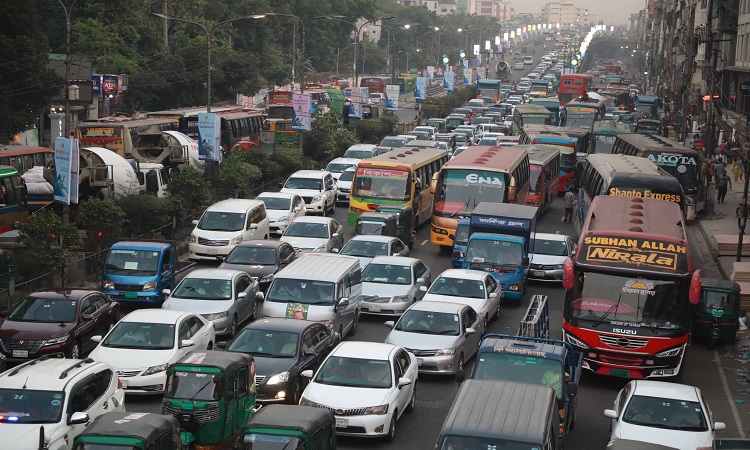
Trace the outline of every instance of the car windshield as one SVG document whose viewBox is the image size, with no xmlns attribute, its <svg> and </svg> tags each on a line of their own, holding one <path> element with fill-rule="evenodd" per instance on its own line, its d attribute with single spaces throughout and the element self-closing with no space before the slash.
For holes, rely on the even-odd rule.
<svg viewBox="0 0 750 450">
<path fill-rule="evenodd" d="M 495 137 L 491 137 L 487 138 L 482 138 L 477 145 L 482 146 L 496 146 L 497 144 L 497 138 Z"/>
<path fill-rule="evenodd" d="M 341 250 L 339 254 L 361 257 L 369 257 L 384 256 L 388 255 L 388 250 L 389 244 L 385 242 L 375 242 L 364 240 L 356 240 L 354 239 L 347 242 Z"/>
<path fill-rule="evenodd" d="M 231 280 L 205 278 L 189 277 L 183 279 L 171 295 L 172 298 L 204 300 L 227 300 L 232 298 L 232 291 Z"/>
<path fill-rule="evenodd" d="M 65 299 L 52 299 L 33 297 L 28 297 L 19 304 L 7 318 L 8 321 L 27 322 L 54 323 L 71 323 L 76 321 L 77 315 L 77 301 Z"/>
<path fill-rule="evenodd" d="M 306 237 L 327 239 L 329 236 L 327 224 L 323 223 L 293 222 L 287 227 L 284 233 L 284 236 L 291 237 Z"/>
<path fill-rule="evenodd" d="M 384 137 L 386 138 L 383 138 L 379 145 L 385 147 L 399 148 L 404 146 L 405 144 L 405 140 L 400 138 L 388 137 Z"/>
<path fill-rule="evenodd" d="M 505 266 L 518 266 L 522 264 L 523 250 L 521 243 L 498 240 L 489 240 L 481 239 L 470 241 L 464 260 L 470 263 L 485 264 Z"/>
<path fill-rule="evenodd" d="M 105 338 L 102 343 L 103 348 L 104 347 L 152 350 L 158 350 L 173 349 L 175 341 L 175 325 L 163 323 L 151 323 L 120 321 Z"/>
<path fill-rule="evenodd" d="M 559 399 L 561 395 L 563 364 L 554 359 L 504 352 L 482 352 L 477 355 L 474 378 L 484 380 L 495 380 L 539 384 L 554 388 Z"/>
<path fill-rule="evenodd" d="M 354 196 L 369 198 L 400 200 L 406 200 L 410 198 L 411 188 L 409 181 L 411 177 L 408 171 L 372 168 L 359 168 L 355 177 L 352 192 Z"/>
<path fill-rule="evenodd" d="M 322 178 L 297 178 L 293 177 L 289 178 L 285 184 L 284 188 L 289 189 L 298 189 L 313 190 L 322 191 L 322 187 L 323 183 Z"/>
<path fill-rule="evenodd" d="M 339 178 L 339 181 L 352 181 L 354 177 L 355 171 L 353 170 L 346 170 L 341 173 L 341 174 Z"/>
<path fill-rule="evenodd" d="M 229 254 L 225 260 L 226 263 L 248 265 L 274 265 L 277 263 L 276 256 L 276 249 L 265 247 L 256 247 L 236 246 Z"/>
<path fill-rule="evenodd" d="M 534 238 L 531 241 L 531 253 L 543 255 L 560 256 L 567 256 L 567 246 L 565 241 L 535 238 Z"/>
<path fill-rule="evenodd" d="M 482 299 L 486 298 L 484 283 L 480 280 L 467 280 L 459 278 L 445 277 L 441 276 L 433 283 L 428 292 L 431 294 L 461 297 L 476 298 Z"/>
<path fill-rule="evenodd" d="M 409 310 L 401 317 L 396 325 L 395 330 L 399 331 L 426 334 L 430 334 L 454 336 L 458 336 L 460 332 L 459 319 L 458 314 L 415 310 Z"/>
<path fill-rule="evenodd" d="M 350 167 L 354 167 L 357 165 L 350 163 L 333 163 L 333 162 L 328 164 L 326 168 L 326 170 L 332 173 L 341 173 L 345 170 Z"/>
<path fill-rule="evenodd" d="M 256 356 L 286 358 L 290 358 L 297 355 L 298 334 L 289 332 L 283 332 L 270 330 L 246 328 L 232 341 L 226 350 L 236 352 L 247 353 Z"/>
<path fill-rule="evenodd" d="M 187 372 L 178 370 L 169 374 L 166 388 L 164 396 L 168 398 L 193 400 L 204 401 L 216 401 L 221 399 L 224 388 L 224 380 L 220 375 L 216 374 L 196 372 Z"/>
<path fill-rule="evenodd" d="M 388 388 L 392 386 L 390 365 L 388 360 L 377 360 L 332 356 L 327 360 L 317 373 L 315 378 L 315 382 L 323 384 L 351 387 L 370 388 Z"/>
<path fill-rule="evenodd" d="M 637 395 L 632 396 L 622 416 L 622 421 L 635 425 L 683 431 L 708 431 L 708 426 L 705 415 L 699 402 Z"/>
<path fill-rule="evenodd" d="M 281 210 L 286 211 L 290 209 L 291 205 L 291 198 L 277 197 L 263 197 L 259 196 L 255 198 L 258 200 L 263 201 L 267 210 Z"/>
<path fill-rule="evenodd" d="M 244 229 L 246 215 L 243 213 L 235 213 L 216 211 L 206 211 L 200 220 L 197 226 L 200 230 L 215 231 L 238 231 Z"/>
<path fill-rule="evenodd" d="M 464 246 L 468 244 L 469 232 L 469 224 L 459 224 L 457 227 L 454 242 L 455 245 L 462 245 Z"/>
<path fill-rule="evenodd" d="M 237 448 L 244 450 L 293 450 L 306 448 L 306 442 L 303 438 L 286 435 L 275 435 L 255 433 L 246 433 L 242 439 L 242 446 Z"/>
<path fill-rule="evenodd" d="M 362 281 L 367 282 L 374 283 L 391 284 L 408 285 L 412 283 L 411 267 L 402 265 L 390 264 L 371 263 L 364 268 L 362 275 Z"/>
<path fill-rule="evenodd" d="M 161 255 L 160 251 L 148 250 L 139 250 L 111 249 L 107 257 L 104 269 L 105 273 L 124 275 L 140 275 L 149 276 L 156 275 Z"/>
<path fill-rule="evenodd" d="M 349 149 L 344 153 L 343 158 L 349 158 L 364 159 L 373 157 L 374 155 L 372 150 L 363 150 Z"/>
<path fill-rule="evenodd" d="M 30 389 L 0 389 L 0 423 L 11 424 L 11 423 L 28 424 L 56 423 L 60 421 L 65 401 L 65 392 L 58 391 L 29 390 Z"/>
<path fill-rule="evenodd" d="M 295 302 L 287 304 L 286 318 L 295 318 L 306 319 L 308 305 L 325 305 L 329 306 L 334 304 L 335 285 L 331 282 L 313 281 L 291 279 L 285 278 L 277 278 L 272 282 L 265 299 L 266 301 L 286 303 L 289 302 Z"/>
<path fill-rule="evenodd" d="M 537 450 L 541 448 L 541 445 L 514 441 L 500 438 L 473 438 L 453 436 L 447 436 L 444 440 L 439 450 Z"/>
</svg>

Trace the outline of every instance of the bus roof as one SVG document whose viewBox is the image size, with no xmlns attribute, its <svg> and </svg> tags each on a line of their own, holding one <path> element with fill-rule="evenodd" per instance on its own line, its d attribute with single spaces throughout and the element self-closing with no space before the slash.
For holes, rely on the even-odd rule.
<svg viewBox="0 0 750 450">
<path fill-rule="evenodd" d="M 659 135 L 653 134 L 631 133 L 621 133 L 617 136 L 617 140 L 621 140 L 641 150 L 648 151 L 660 151 L 672 153 L 685 154 L 697 157 L 698 152 L 677 142 Z"/>
<path fill-rule="evenodd" d="M 524 104 L 520 104 L 515 107 L 514 114 L 517 113 L 522 115 L 531 114 L 538 114 L 551 115 L 552 114 L 548 109 L 543 106 L 539 104 L 531 103 Z"/>
<path fill-rule="evenodd" d="M 16 156 L 35 153 L 52 153 L 52 149 L 46 147 L 42 147 L 26 145 L 11 144 L 9 145 L 0 145 L 0 156 L 5 157 L 12 156 Z"/>
<path fill-rule="evenodd" d="M 77 126 L 79 127 L 100 126 L 103 124 L 122 124 L 130 127 L 137 126 L 142 126 L 155 125 L 169 123 L 176 123 L 177 119 L 163 118 L 144 118 L 118 117 L 110 116 L 97 119 L 91 119 L 85 120 Z"/>
<path fill-rule="evenodd" d="M 629 176 L 638 179 L 644 187 L 654 187 L 654 184 L 659 184 L 670 183 L 681 190 L 678 180 L 647 158 L 618 154 L 590 154 L 587 159 L 588 164 L 594 167 L 602 176 L 608 184 L 618 175 Z"/>
<path fill-rule="evenodd" d="M 630 127 L 626 124 L 612 120 L 605 120 L 601 121 L 596 121 L 594 124 L 593 131 L 594 135 L 627 133 L 631 133 Z"/>
<path fill-rule="evenodd" d="M 687 246 L 687 239 L 682 212 L 679 206 L 675 203 L 656 199 L 636 197 L 624 197 L 603 195 L 595 197 L 591 204 L 585 228 L 582 233 L 582 237 L 591 234 L 623 234 L 648 238 L 659 238 L 680 241 Z"/>
<path fill-rule="evenodd" d="M 155 111 L 146 113 L 146 118 L 175 118 L 195 116 L 199 113 L 207 113 L 207 106 L 193 106 L 195 107 L 179 108 L 159 111 Z M 239 110 L 245 107 L 241 105 L 225 105 L 215 106 L 215 105 L 211 107 L 212 112 L 220 112 L 234 110 Z"/>
<path fill-rule="evenodd" d="M 519 164 L 527 155 L 527 146 L 513 146 L 509 147 L 489 146 L 471 146 L 449 161 L 442 167 L 446 169 L 473 169 L 480 167 L 489 170 L 503 171 L 508 172 Z"/>
<path fill-rule="evenodd" d="M 529 163 L 532 165 L 544 165 L 556 158 L 561 154 L 560 147 L 552 145 L 536 144 L 532 144 L 530 145 L 524 145 L 529 156 Z"/>
<path fill-rule="evenodd" d="M 577 138 L 583 135 L 591 133 L 590 128 L 581 126 L 559 126 L 539 124 L 529 124 L 523 128 L 530 133 L 538 134 L 542 132 L 551 133 L 560 133 L 565 134 L 573 138 Z"/>
<path fill-rule="evenodd" d="M 440 158 L 448 155 L 448 151 L 438 148 L 411 147 L 407 150 L 403 151 L 396 150 L 378 155 L 374 157 L 362 160 L 357 167 L 386 166 L 390 167 L 398 165 L 405 165 L 409 166 L 431 160 Z"/>
</svg>

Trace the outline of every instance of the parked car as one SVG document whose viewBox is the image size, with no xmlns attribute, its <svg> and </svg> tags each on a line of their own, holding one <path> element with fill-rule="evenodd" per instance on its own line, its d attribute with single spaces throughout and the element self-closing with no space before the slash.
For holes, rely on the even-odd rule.
<svg viewBox="0 0 750 450">
<path fill-rule="evenodd" d="M 0 349 L 8 362 L 21 362 L 47 355 L 60 355 L 77 360 L 96 346 L 93 336 L 105 333 L 117 322 L 120 306 L 106 295 L 94 290 L 76 289 L 59 289 L 34 292 L 22 300 L 7 316 L 0 326 Z"/>
<path fill-rule="evenodd" d="M 114 368 L 126 393 L 131 394 L 158 394 L 163 393 L 167 378 L 166 371 L 169 365 L 177 361 L 193 350 L 212 349 L 215 342 L 215 331 L 209 322 L 198 314 L 189 312 L 158 309 L 138 309 L 125 316 L 109 331 L 93 337 L 99 343 L 89 356 L 92 360 L 104 362 Z"/>
<path fill-rule="evenodd" d="M 530 244 L 530 265 L 529 278 L 541 280 L 562 281 L 564 265 L 567 258 L 572 257 L 575 250 L 576 246 L 571 237 L 562 234 L 542 233 L 532 233 Z"/>
<path fill-rule="evenodd" d="M 258 403 L 285 403 L 298 404 L 307 381 L 299 375 L 304 370 L 316 370 L 331 351 L 340 341 L 340 336 L 321 323 L 304 320 L 280 318 L 264 318 L 248 325 L 230 342 L 219 342 L 218 346 L 230 352 L 238 352 L 251 355 L 255 363 L 256 399 Z"/>
<path fill-rule="evenodd" d="M 308 216 L 297 218 L 289 225 L 279 240 L 290 243 L 297 251 L 316 251 L 331 252 L 335 248 L 340 249 L 343 245 L 344 231 L 340 223 L 332 218 Z"/>
<path fill-rule="evenodd" d="M 303 376 L 311 379 L 300 400 L 300 405 L 322 408 L 333 411 L 335 415 L 337 434 L 366 437 L 382 437 L 390 443 L 395 437 L 397 420 L 405 412 L 413 412 L 416 402 L 418 371 L 416 357 L 401 347 L 383 343 L 349 341 L 340 343 L 326 359 L 313 378 L 313 370 L 302 371 Z"/>
<path fill-rule="evenodd" d="M 423 301 L 412 305 L 397 322 L 387 321 L 385 325 L 393 329 L 385 339 L 386 343 L 402 346 L 406 348 L 417 357 L 419 371 L 424 373 L 453 374 L 459 369 L 463 369 L 464 363 L 476 353 L 481 337 L 485 332 L 483 319 L 468 305 L 455 303 Z"/>
<path fill-rule="evenodd" d="M 222 269 L 243 271 L 253 279 L 258 281 L 260 291 L 266 292 L 276 272 L 291 262 L 298 255 L 290 243 L 278 241 L 259 241 L 239 244 L 221 263 L 218 268 Z"/>
<path fill-rule="evenodd" d="M 409 248 L 398 237 L 377 235 L 362 234 L 354 236 L 337 252 L 343 255 L 352 256 L 358 258 L 362 267 L 366 267 L 376 256 L 409 256 Z"/>
<path fill-rule="evenodd" d="M 425 293 L 420 290 L 420 286 L 430 286 L 432 279 L 430 269 L 419 259 L 397 256 L 377 256 L 366 266 L 362 273 L 363 291 L 362 313 L 385 315 L 397 315 L 401 314 L 414 303 L 422 299 Z"/>
<path fill-rule="evenodd" d="M 275 234 L 282 234 L 290 222 L 297 217 L 306 215 L 306 210 L 305 203 L 300 195 L 291 193 L 269 192 L 263 192 L 255 198 L 261 201 L 265 204 L 267 216 L 269 220 L 269 232 Z"/>
<path fill-rule="evenodd" d="M 260 307 L 259 302 L 263 300 L 263 294 L 260 290 L 258 281 L 253 279 L 243 271 L 220 269 L 197 269 L 186 276 L 169 295 L 162 308 L 166 309 L 189 312 L 202 315 L 214 328 L 217 334 L 234 336 L 238 326 L 247 320 L 254 320 L 259 314 Z"/>
<path fill-rule="evenodd" d="M 427 292 L 423 300 L 460 303 L 470 305 L 484 320 L 484 329 L 487 329 L 487 323 L 491 318 L 498 319 L 500 312 L 500 300 L 502 293 L 500 286 L 491 274 L 483 271 L 464 269 L 448 269 L 440 274 L 430 287 L 421 287 L 422 290 Z"/>
<path fill-rule="evenodd" d="M 376 145 L 372 144 L 354 144 L 347 149 L 343 155 L 343 158 L 365 159 L 370 158 L 377 156 L 379 152 Z"/>
<path fill-rule="evenodd" d="M 284 184 L 280 192 L 287 194 L 297 194 L 302 197 L 306 205 L 307 212 L 315 214 L 319 214 L 334 213 L 336 208 L 335 193 L 335 187 L 336 183 L 331 173 L 327 171 L 311 170 L 299 170 L 291 175 Z"/>
</svg>

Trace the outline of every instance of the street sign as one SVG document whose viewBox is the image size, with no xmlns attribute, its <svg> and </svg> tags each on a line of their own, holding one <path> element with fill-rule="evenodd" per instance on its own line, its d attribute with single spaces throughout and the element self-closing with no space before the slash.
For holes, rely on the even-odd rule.
<svg viewBox="0 0 750 450">
<path fill-rule="evenodd" d="M 750 81 L 746 81 L 742 83 L 740 87 L 740 92 L 745 96 L 750 95 Z"/>
</svg>

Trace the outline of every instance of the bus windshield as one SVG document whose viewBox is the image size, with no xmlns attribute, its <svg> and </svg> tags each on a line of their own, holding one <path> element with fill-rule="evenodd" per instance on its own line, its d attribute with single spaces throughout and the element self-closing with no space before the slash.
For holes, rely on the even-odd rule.
<svg viewBox="0 0 750 450">
<path fill-rule="evenodd" d="M 567 171 L 571 171 L 576 167 L 577 160 L 575 152 L 571 151 L 572 152 L 561 152 L 560 167 Z"/>
<path fill-rule="evenodd" d="M 523 126 L 532 125 L 544 125 L 549 124 L 549 116 L 532 116 L 522 115 L 521 118 Z"/>
<path fill-rule="evenodd" d="M 688 284 L 680 281 L 652 280 L 639 277 L 620 276 L 602 273 L 584 272 L 574 287 L 573 296 L 568 308 L 572 317 L 598 324 L 604 321 L 635 327 L 644 327 L 671 330 L 684 328 L 688 325 L 686 321 L 690 305 L 687 301 Z"/>
<path fill-rule="evenodd" d="M 592 128 L 595 121 L 596 113 L 574 112 L 566 112 L 565 121 L 565 126 L 572 127 L 583 127 Z"/>
<path fill-rule="evenodd" d="M 594 134 L 594 153 L 602 154 L 611 154 L 616 140 L 616 135 L 610 134 Z"/>
<path fill-rule="evenodd" d="M 523 249 L 520 243 L 497 240 L 492 240 L 478 239 L 469 242 L 465 258 L 465 262 L 473 263 L 506 266 L 520 266 L 522 263 Z"/>
<path fill-rule="evenodd" d="M 505 202 L 506 181 L 507 173 L 480 170 L 462 169 L 445 169 L 441 173 L 434 211 L 435 215 L 452 217 L 459 213 L 470 213 L 481 201 L 489 201 L 497 203 Z"/>
<path fill-rule="evenodd" d="M 272 105 L 268 107 L 268 119 L 292 119 L 294 113 L 292 105 L 287 105 L 277 106 Z"/>
<path fill-rule="evenodd" d="M 409 181 L 410 179 L 409 172 L 400 170 L 369 168 L 359 168 L 356 175 L 352 192 L 354 196 L 373 198 L 396 200 L 408 200 L 410 196 Z"/>
</svg>

